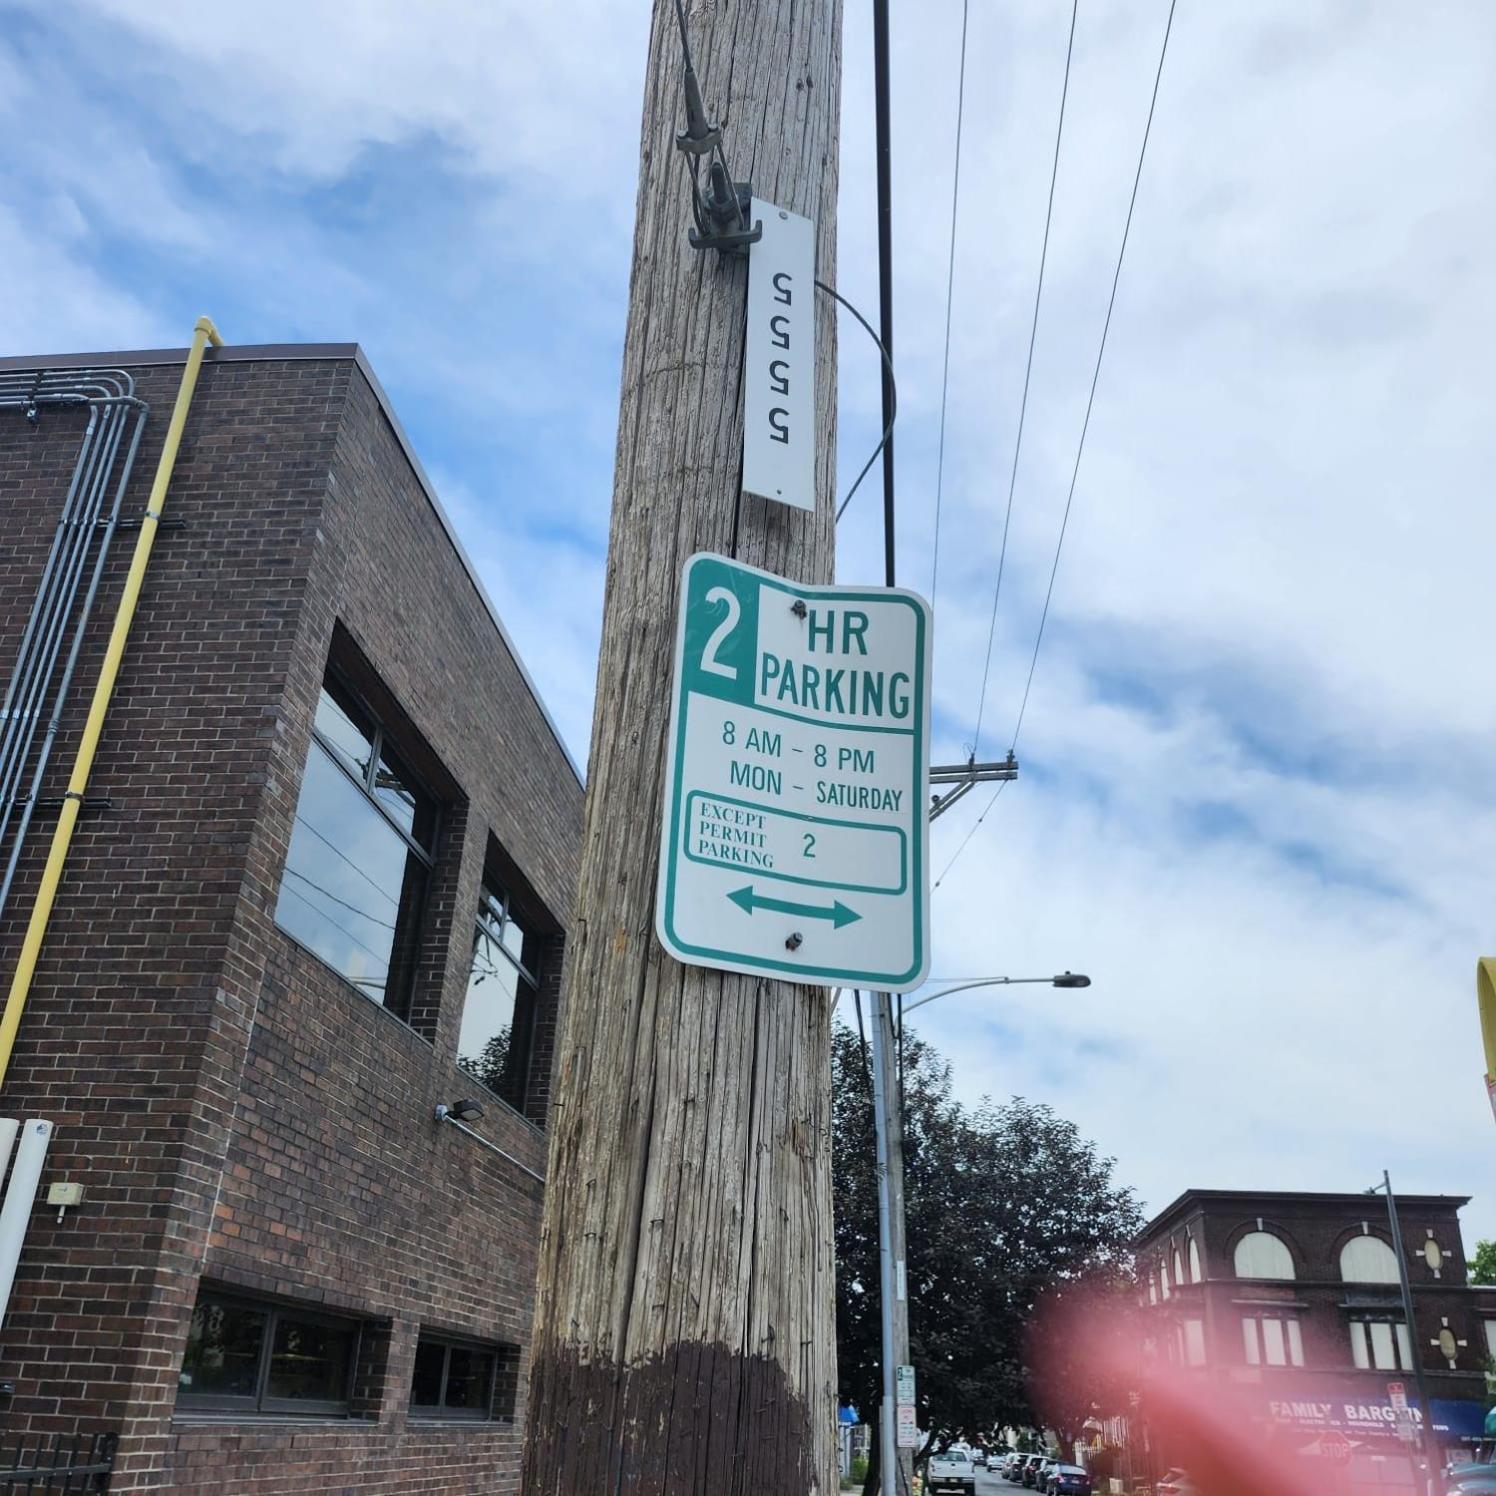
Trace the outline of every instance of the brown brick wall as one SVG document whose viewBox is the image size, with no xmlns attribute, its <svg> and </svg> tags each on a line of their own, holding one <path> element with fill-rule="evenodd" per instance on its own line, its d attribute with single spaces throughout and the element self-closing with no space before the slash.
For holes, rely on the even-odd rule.
<svg viewBox="0 0 1496 1496">
<path fill-rule="evenodd" d="M 50 1116 L 59 1126 L 43 1179 L 81 1179 L 87 1200 L 61 1223 L 38 1207 L 0 1345 L 0 1373 L 16 1380 L 10 1428 L 118 1428 L 124 1433 L 117 1489 L 466 1491 L 511 1489 L 518 1467 L 516 1423 L 406 1428 L 405 1396 L 418 1326 L 519 1345 L 528 1338 L 540 1185 L 430 1115 L 435 1104 L 474 1088 L 452 1063 L 486 838 L 495 836 L 561 928 L 568 919 L 582 792 L 410 468 L 372 390 L 351 358 L 212 363 L 205 368 L 167 507 L 184 528 L 162 532 L 91 787 L 114 805 L 82 823 L 3 1097 L 7 1114 Z M 273 915 L 317 693 L 336 629 L 346 633 L 457 787 L 433 875 L 411 1026 L 371 1002 L 281 933 Z M 204 1422 L 172 1416 L 185 1329 L 202 1274 L 220 1283 L 334 1307 L 387 1328 L 362 1420 Z M 82 423 L 63 417 L 34 430 L 0 412 L 0 502 L 12 513 L 0 599 L 0 642 L 17 635 Z M 159 364 L 135 370 L 154 411 L 127 509 L 141 508 L 180 369 Z M 494 1099 L 478 1129 L 534 1169 L 544 1170 L 543 1135 Z M 39 822 L 28 849 L 27 877 L 0 932 L 0 979 L 7 979 L 51 825 Z M 117 544 L 92 633 L 101 642 L 134 537 Z M 68 720 L 75 731 L 97 668 L 83 664 Z M 535 1056 L 549 1064 L 555 1020 L 542 1002 Z M 57 789 L 71 759 L 71 738 L 53 759 Z"/>
<path fill-rule="evenodd" d="M 1237 1197 L 1203 1196 L 1151 1225 L 1140 1241 L 1137 1261 L 1155 1277 L 1176 1246 L 1187 1260 L 1186 1231 L 1200 1240 L 1205 1283 L 1180 1289 L 1155 1312 L 1159 1321 L 1192 1316 L 1205 1322 L 1208 1365 L 1238 1382 L 1259 1383 L 1266 1391 L 1308 1383 L 1371 1399 L 1384 1398 L 1389 1379 L 1412 1383 L 1412 1373 L 1354 1369 L 1348 1327 L 1347 1294 L 1381 1300 L 1401 1318 L 1399 1286 L 1345 1285 L 1340 1276 L 1340 1250 L 1349 1237 L 1362 1234 L 1363 1221 L 1371 1234 L 1390 1242 L 1385 1197 L 1379 1194 L 1347 1199 L 1334 1196 L 1243 1195 Z M 1469 1287 L 1456 1199 L 1413 1195 L 1399 1198 L 1399 1217 L 1417 1323 L 1411 1341 L 1425 1372 L 1431 1398 L 1477 1399 L 1483 1396 L 1484 1318 L 1496 1318 L 1496 1290 Z M 1276 1304 L 1300 1319 L 1306 1368 L 1245 1367 L 1240 1318 Z M 1234 1277 L 1234 1248 L 1243 1234 L 1258 1229 L 1259 1218 L 1263 1228 L 1283 1239 L 1294 1259 L 1296 1276 L 1293 1282 L 1243 1284 Z M 1464 1345 L 1453 1370 L 1432 1343 L 1445 1319 Z M 1437 1276 L 1421 1254 L 1430 1231 L 1445 1255 Z"/>
</svg>

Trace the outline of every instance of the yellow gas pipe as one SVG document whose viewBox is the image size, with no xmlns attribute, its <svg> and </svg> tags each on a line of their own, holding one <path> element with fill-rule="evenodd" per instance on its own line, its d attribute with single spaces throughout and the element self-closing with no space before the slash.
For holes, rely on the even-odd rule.
<svg viewBox="0 0 1496 1496">
<path fill-rule="evenodd" d="M 135 549 L 40 884 L 0 1021 L 0 1085 L 6 1077 L 17 1033 L 31 985 L 133 619 L 207 343 L 222 346 L 222 337 L 209 317 L 200 317 L 197 323 Z"/>
</svg>

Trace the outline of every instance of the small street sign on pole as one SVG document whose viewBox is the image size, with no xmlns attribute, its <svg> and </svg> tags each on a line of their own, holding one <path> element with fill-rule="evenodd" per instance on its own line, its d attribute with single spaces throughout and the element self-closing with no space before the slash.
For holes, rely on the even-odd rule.
<svg viewBox="0 0 1496 1496">
<path fill-rule="evenodd" d="M 814 510 L 815 423 L 814 418 L 815 343 L 815 225 L 811 220 L 755 198 L 749 218 L 762 224 L 762 236 L 749 247 L 748 304 L 744 377 L 744 436 L 742 486 L 745 493 L 806 510 Z"/>
<path fill-rule="evenodd" d="M 896 1437 L 897 1448 L 918 1448 L 920 1441 L 915 1409 L 913 1405 L 900 1403 L 897 1408 Z"/>
<path fill-rule="evenodd" d="M 1406 1392 L 1405 1384 L 1399 1381 L 1388 1382 L 1388 1393 L 1390 1405 L 1396 1412 L 1406 1413 L 1409 1409 L 1409 1404 Z"/>
<path fill-rule="evenodd" d="M 924 599 L 898 589 L 799 586 L 769 572 L 704 552 L 685 563 L 677 638 L 656 915 L 658 938 L 677 961 L 734 971 L 904 992 L 918 986 L 928 970 L 928 783 L 930 611 Z"/>
<path fill-rule="evenodd" d="M 899 1448 L 916 1448 L 920 1442 L 919 1438 L 915 1405 L 915 1373 L 913 1365 L 899 1365 L 896 1369 L 896 1441 Z"/>
</svg>

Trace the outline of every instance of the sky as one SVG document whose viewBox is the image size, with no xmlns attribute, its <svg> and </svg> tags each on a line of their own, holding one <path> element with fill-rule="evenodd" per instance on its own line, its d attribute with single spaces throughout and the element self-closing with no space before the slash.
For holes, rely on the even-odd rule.
<svg viewBox="0 0 1496 1496">
<path fill-rule="evenodd" d="M 1388 1168 L 1399 1190 L 1472 1194 L 1465 1239 L 1496 1235 L 1496 1134 L 1482 1088 L 1473 963 L 1496 950 L 1496 683 L 1488 557 L 1496 547 L 1489 349 L 1496 334 L 1496 284 L 1487 267 L 1496 219 L 1496 12 L 1475 0 L 1400 6 L 1350 0 L 1179 0 L 1124 269 L 1011 788 L 975 792 L 933 828 L 933 917 L 936 978 L 1088 972 L 1085 992 L 1020 987 L 953 996 L 920 1011 L 918 1030 L 951 1056 L 961 1096 L 1021 1094 L 1050 1103 L 1092 1135 L 1152 1210 L 1187 1188 L 1362 1189 Z M 234 342 L 357 341 L 365 347 L 576 758 L 586 755 L 599 623 L 648 11 L 644 4 L 397 3 L 0 0 L 0 257 L 0 331 L 8 354 L 181 345 L 202 311 Z M 936 601 L 936 759 L 1007 751 L 1043 606 L 1168 9 L 1167 0 L 1084 0 L 1079 9 L 1034 364 L 1000 595 L 994 599 L 1071 15 L 1052 0 L 971 4 L 943 468 L 939 441 L 961 15 L 959 0 L 894 4 L 893 150 L 900 580 Z M 877 307 L 871 41 L 861 5 L 847 7 L 837 286 L 869 314 Z M 840 472 L 849 480 L 877 439 L 877 357 L 855 325 L 842 326 Z M 881 539 L 872 484 L 840 527 L 838 579 L 879 580 Z"/>
</svg>

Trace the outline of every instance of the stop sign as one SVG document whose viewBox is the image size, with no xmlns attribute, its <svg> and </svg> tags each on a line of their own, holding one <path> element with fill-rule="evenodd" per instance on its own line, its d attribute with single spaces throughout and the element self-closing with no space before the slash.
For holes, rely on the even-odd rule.
<svg viewBox="0 0 1496 1496">
<path fill-rule="evenodd" d="M 1320 1452 L 1333 1463 L 1342 1465 L 1349 1461 L 1352 1451 L 1352 1444 L 1344 1435 L 1337 1431 L 1333 1430 L 1321 1436 L 1319 1443 Z"/>
</svg>

